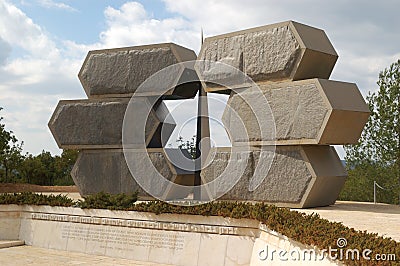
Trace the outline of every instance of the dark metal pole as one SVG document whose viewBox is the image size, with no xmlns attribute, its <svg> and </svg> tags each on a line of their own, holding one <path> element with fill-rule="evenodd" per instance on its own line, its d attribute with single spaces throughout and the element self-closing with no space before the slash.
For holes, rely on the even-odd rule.
<svg viewBox="0 0 400 266">
<path fill-rule="evenodd" d="M 207 93 L 202 85 L 199 90 L 198 97 L 198 112 L 197 119 L 196 142 L 196 167 L 195 178 L 194 199 L 198 200 L 202 199 L 201 191 L 200 186 L 202 184 L 201 179 L 201 169 L 207 157 L 211 147 L 210 140 L 210 132 L 209 125 L 208 108 Z M 203 198 L 204 199 L 205 194 Z"/>
<path fill-rule="evenodd" d="M 196 142 L 196 167 L 194 185 L 194 200 L 201 200 L 202 198 L 201 191 L 200 187 L 202 183 L 201 178 L 201 169 L 204 162 L 205 161 L 211 147 L 209 138 L 210 134 L 208 114 L 208 110 L 207 93 L 204 88 L 201 82 L 198 95 L 198 106 L 197 119 Z M 203 35 L 203 29 L 201 29 L 201 44 L 203 45 L 204 38 Z"/>
</svg>

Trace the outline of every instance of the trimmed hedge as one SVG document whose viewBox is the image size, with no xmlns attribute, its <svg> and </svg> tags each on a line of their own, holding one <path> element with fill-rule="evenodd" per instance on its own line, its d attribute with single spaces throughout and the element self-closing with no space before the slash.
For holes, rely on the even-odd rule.
<svg viewBox="0 0 400 266">
<path fill-rule="evenodd" d="M 400 265 L 400 243 L 395 241 L 390 238 L 385 238 L 375 233 L 368 233 L 365 231 L 358 231 L 352 228 L 348 228 L 341 223 L 333 222 L 323 219 L 317 214 L 306 215 L 306 214 L 288 209 L 260 203 L 253 204 L 249 203 L 229 202 L 215 202 L 194 206 L 178 206 L 169 204 L 164 202 L 154 201 L 135 204 L 137 198 L 137 194 L 125 195 L 126 194 L 110 195 L 105 193 L 101 193 L 86 197 L 81 201 L 74 202 L 64 196 L 51 196 L 39 195 L 31 193 L 23 193 L 19 194 L 6 194 L 0 195 L 0 204 L 21 204 L 42 205 L 47 204 L 52 206 L 59 205 L 54 203 L 60 202 L 59 206 L 72 206 L 84 208 L 93 208 L 147 212 L 158 214 L 166 213 L 211 216 L 220 216 L 241 219 L 239 218 L 255 219 L 265 224 L 268 228 L 299 242 L 308 245 L 315 246 L 321 250 L 329 248 L 327 247 L 337 248 L 336 242 L 338 238 L 345 238 L 347 241 L 347 246 L 343 249 L 357 249 L 361 251 L 367 248 L 373 251 L 370 255 L 371 259 L 377 254 L 395 254 L 397 261 L 387 261 L 349 260 L 341 261 L 349 265 Z"/>
<path fill-rule="evenodd" d="M 94 209 L 100 209 L 121 210 L 126 210 L 134 206 L 138 198 L 138 194 L 137 192 L 130 194 L 110 194 L 101 192 L 96 194 L 84 197 L 84 201 L 78 199 L 77 206 L 83 209 L 89 208 Z"/>
<path fill-rule="evenodd" d="M 64 195 L 49 195 L 37 194 L 30 192 L 22 192 L 24 193 L 0 194 L 0 204 L 6 204 L 29 205 L 46 205 L 55 206 L 70 207 L 76 204 L 72 199 Z"/>
</svg>

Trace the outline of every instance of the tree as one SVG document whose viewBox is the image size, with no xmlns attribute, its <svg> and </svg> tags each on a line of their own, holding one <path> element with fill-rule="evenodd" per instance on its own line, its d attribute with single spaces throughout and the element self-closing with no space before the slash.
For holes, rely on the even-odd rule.
<svg viewBox="0 0 400 266">
<path fill-rule="evenodd" d="M 400 60 L 398 60 L 380 73 L 378 82 L 379 90 L 368 95 L 367 100 L 371 114 L 366 126 L 357 145 L 345 145 L 346 157 L 349 173 L 349 178 L 342 194 L 343 196 L 358 185 L 360 190 L 362 185 L 366 185 L 361 189 L 373 188 L 373 181 L 375 180 L 387 189 L 383 202 L 393 203 L 397 202 L 400 182 Z"/>
<path fill-rule="evenodd" d="M 50 152 L 43 151 L 39 155 L 35 156 L 30 154 L 26 156 L 25 160 L 21 164 L 19 170 L 24 181 L 28 183 L 40 185 L 53 185 L 55 177 L 55 165 L 54 163 L 55 159 Z"/>
<path fill-rule="evenodd" d="M 12 131 L 7 131 L 5 128 L 5 124 L 1 123 L 4 117 L 0 117 L 0 165 L 4 172 L 3 177 L 3 182 L 9 182 L 14 171 L 16 170 L 23 159 L 22 150 L 23 142 L 19 143 L 16 137 L 14 136 Z M 0 106 L 0 112 L 2 109 Z"/>
<path fill-rule="evenodd" d="M 187 151 L 194 160 L 196 157 L 196 135 L 193 135 L 191 139 L 185 141 L 182 136 L 179 136 L 177 140 L 176 141 L 178 144 L 178 148 L 182 150 L 187 150 Z"/>
<path fill-rule="evenodd" d="M 5 128 L 5 124 L 1 123 L 4 117 L 0 117 L 0 181 L 7 182 L 24 182 L 41 185 L 73 185 L 74 183 L 70 175 L 70 172 L 78 156 L 78 151 L 74 150 L 64 150 L 61 156 L 52 156 L 50 152 L 43 151 L 39 155 L 35 156 L 31 154 L 22 155 L 23 142 L 19 143 L 12 131 L 7 131 Z M 0 112 L 2 109 L 0 106 Z"/>
<path fill-rule="evenodd" d="M 50 152 L 47 152 L 43 150 L 41 154 L 35 156 L 28 154 L 20 165 L 19 170 L 23 182 L 40 185 L 73 185 L 74 183 L 70 175 L 70 172 L 77 159 L 78 151 L 74 150 L 64 150 L 61 156 L 52 156 Z"/>
<path fill-rule="evenodd" d="M 22 178 L 22 182 L 27 183 L 34 184 L 38 183 L 38 178 L 37 177 L 42 175 L 43 170 L 44 172 L 44 167 L 41 161 L 31 154 L 27 154 L 27 155 L 21 164 L 19 168 L 19 171 Z"/>
<path fill-rule="evenodd" d="M 56 156 L 55 159 L 55 176 L 54 185 L 74 185 L 74 183 L 71 177 L 70 173 L 77 159 L 79 152 L 76 150 L 63 150 L 61 156 Z"/>
</svg>

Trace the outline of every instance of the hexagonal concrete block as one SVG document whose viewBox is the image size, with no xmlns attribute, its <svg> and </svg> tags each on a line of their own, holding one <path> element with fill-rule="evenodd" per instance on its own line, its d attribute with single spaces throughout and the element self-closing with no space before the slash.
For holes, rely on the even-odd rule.
<svg viewBox="0 0 400 266">
<path fill-rule="evenodd" d="M 71 175 L 81 194 L 83 196 L 100 192 L 105 192 L 113 194 L 139 192 L 140 198 L 145 199 L 154 198 L 146 192 L 141 187 L 132 176 L 130 172 L 123 153 L 122 149 L 107 149 L 105 150 L 84 150 L 80 152 L 77 162 L 71 172 Z M 159 196 L 163 196 L 167 199 L 182 199 L 186 197 L 191 193 L 194 182 L 194 174 L 190 172 L 178 169 L 170 164 L 163 149 L 148 149 L 147 152 L 151 162 L 157 170 L 165 179 L 180 185 L 185 186 L 183 189 L 174 189 L 166 183 L 162 182 L 151 176 L 151 171 L 143 167 L 143 158 L 139 158 L 138 167 L 135 171 L 135 175 L 142 175 L 152 188 L 152 192 Z"/>
<path fill-rule="evenodd" d="M 258 149 L 253 148 L 246 167 L 237 183 L 231 185 L 232 187 L 226 194 L 220 193 L 220 200 L 242 200 L 259 201 L 271 203 L 285 207 L 305 208 L 331 205 L 335 202 L 345 181 L 347 174 L 334 148 L 329 146 L 277 146 L 274 157 L 274 152 L 264 147 Z M 201 173 L 203 183 L 207 183 L 214 180 L 217 182 L 213 187 L 215 195 L 218 195 L 219 190 L 223 191 L 226 184 L 221 177 L 231 178 L 238 174 L 231 171 L 225 171 L 229 160 L 234 160 L 240 157 L 231 152 L 231 148 L 219 148 L 211 162 Z M 268 169 L 269 164 L 265 164 L 266 160 L 273 160 L 270 169 Z M 254 186 L 254 180 L 256 180 L 256 186 Z"/>
<path fill-rule="evenodd" d="M 225 87 L 219 86 L 211 83 L 224 83 L 228 80 L 235 80 L 237 73 L 224 67 L 223 63 L 231 66 L 246 74 L 256 82 L 267 81 L 298 80 L 312 78 L 319 78 L 328 79 L 337 60 L 338 56 L 324 31 L 292 21 L 259 27 L 206 38 L 197 60 L 208 60 L 204 63 L 196 63 L 196 69 L 202 80 L 207 80 L 207 91 L 226 93 L 231 92 Z M 236 84 L 229 84 L 235 87 L 240 87 L 242 80 L 238 79 Z M 214 64 L 210 62 L 216 62 L 221 64 Z"/>
<path fill-rule="evenodd" d="M 182 62 L 196 60 L 196 54 L 191 50 L 172 43 L 159 44 L 110 49 L 90 51 L 87 56 L 79 73 L 79 78 L 89 98 L 108 97 L 130 97 L 134 93 L 139 96 L 159 96 L 165 93 L 160 93 L 160 89 L 170 88 L 165 94 L 165 99 L 193 98 L 196 94 L 199 87 L 199 82 L 191 82 L 177 86 L 180 82 L 192 80 L 198 80 L 197 76 L 194 70 L 190 65 L 173 68 L 173 74 L 164 74 L 156 85 L 164 87 L 158 88 L 153 86 L 147 87 L 139 92 L 137 92 L 138 87 L 148 78 L 159 71 L 172 65 Z"/>
<path fill-rule="evenodd" d="M 49 123 L 49 127 L 59 147 L 65 149 L 91 149 L 122 148 L 122 136 L 124 116 L 128 105 L 129 99 L 108 99 L 106 100 L 74 100 L 60 101 L 55 110 Z M 164 103 L 160 102 L 152 108 L 148 100 L 144 97 L 136 97 L 133 115 L 142 115 L 149 113 L 145 128 L 135 127 L 131 129 L 133 138 L 131 140 L 132 144 L 140 145 L 140 140 L 145 140 L 146 145 L 152 147 L 161 147 L 161 129 L 164 125 L 166 129 L 162 131 L 164 139 L 168 139 L 176 125 L 172 117 L 168 116 L 168 110 Z"/>
<path fill-rule="evenodd" d="M 148 196 L 134 180 L 129 174 L 129 172 L 124 160 L 123 154 L 121 150 L 111 149 L 106 150 L 85 150 L 81 151 L 75 164 L 71 172 L 71 175 L 82 196 L 86 196 L 91 194 L 95 194 L 99 192 L 105 192 L 113 194 L 124 193 L 131 193 L 138 191 L 141 196 Z"/>
<path fill-rule="evenodd" d="M 318 79 L 311 79 L 302 81 L 260 84 L 258 88 L 243 89 L 240 93 L 230 95 L 222 120 L 228 132 L 232 143 L 236 144 L 267 145 L 332 144 L 352 144 L 357 142 L 369 116 L 369 109 L 355 84 Z M 266 100 L 270 107 L 266 106 Z M 267 118 L 262 118 L 263 114 Z"/>
</svg>

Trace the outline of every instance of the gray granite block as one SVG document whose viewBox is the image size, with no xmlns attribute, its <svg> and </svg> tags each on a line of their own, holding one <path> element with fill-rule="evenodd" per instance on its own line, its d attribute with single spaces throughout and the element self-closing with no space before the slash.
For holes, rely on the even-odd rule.
<svg viewBox="0 0 400 266">
<path fill-rule="evenodd" d="M 148 149 L 144 151 L 157 172 L 162 176 L 162 180 L 155 177 L 154 172 L 150 171 L 142 152 L 136 153 L 139 156 L 127 157 L 136 161 L 128 164 L 133 168 L 136 177 L 141 179 L 151 190 L 150 194 L 145 191 L 141 186 L 132 175 L 125 158 L 123 150 L 119 149 L 107 149 L 105 150 L 84 150 L 80 152 L 78 159 L 71 173 L 72 177 L 80 192 L 83 196 L 100 192 L 105 192 L 113 194 L 122 193 L 130 193 L 138 191 L 141 198 L 147 198 L 160 197 L 166 200 L 173 199 L 182 199 L 186 197 L 191 193 L 194 182 L 194 176 L 193 172 L 179 170 L 170 164 L 163 149 Z M 172 186 L 166 180 L 170 181 L 183 187 L 176 188 Z"/>
<path fill-rule="evenodd" d="M 128 99 L 105 99 L 103 100 L 83 100 L 61 101 L 58 104 L 49 123 L 49 127 L 60 148 L 67 149 L 87 149 L 122 148 L 122 136 L 124 117 L 128 104 Z M 129 109 L 134 111 L 130 116 L 142 116 L 148 113 L 149 115 L 147 119 L 142 121 L 146 124 L 141 127 L 136 124 L 136 127 L 132 128 L 132 137 L 129 144 L 140 145 L 140 141 L 152 147 L 160 147 L 161 135 L 161 129 L 165 121 L 166 129 L 163 133 L 166 140 L 176 126 L 171 116 L 168 116 L 168 110 L 164 103 L 160 102 L 152 108 L 146 97 L 138 97 L 135 101 L 135 106 Z"/>
<path fill-rule="evenodd" d="M 210 185 L 210 193 L 216 195 L 222 200 L 236 200 L 259 201 L 271 203 L 281 206 L 296 207 L 304 208 L 330 205 L 334 203 L 345 181 L 347 174 L 333 147 L 327 146 L 277 146 L 275 152 L 269 147 L 253 148 L 249 151 L 242 151 L 250 154 L 244 171 L 238 171 L 226 170 L 229 161 L 233 159 L 233 164 L 238 164 L 237 160 L 238 156 L 229 148 L 217 148 L 215 156 L 211 162 L 201 173 L 203 183 L 208 183 L 215 180 L 214 184 Z M 232 179 L 229 190 L 225 195 L 228 180 Z"/>
<path fill-rule="evenodd" d="M 356 143 L 369 117 L 369 109 L 355 84 L 317 79 L 310 79 L 301 81 L 263 84 L 259 84 L 258 88 L 254 87 L 240 90 L 230 96 L 222 120 L 229 133 L 234 144 L 269 145 L 326 144 L 347 144 Z"/>
<path fill-rule="evenodd" d="M 89 98 L 110 97 L 131 97 L 141 85 L 145 81 L 154 74 L 172 65 L 183 62 L 196 60 L 196 54 L 191 50 L 172 43 L 159 44 L 100 50 L 90 51 L 87 56 L 79 73 L 79 78 Z M 165 93 L 167 99 L 186 98 L 193 98 L 197 92 L 199 82 L 191 82 L 187 84 L 179 86 L 178 82 L 183 80 L 198 80 L 197 76 L 193 68 L 189 65 L 185 66 L 179 66 L 171 69 L 170 73 L 164 73 L 157 84 L 161 88 L 147 87 L 136 95 L 145 96 L 160 96 L 164 94 L 159 90 L 166 88 Z"/>
<path fill-rule="evenodd" d="M 329 78 L 338 57 L 333 47 L 324 31 L 292 21 L 274 24 L 206 38 L 197 60 L 206 60 L 195 64 L 200 77 L 206 81 L 207 91 L 229 93 L 226 87 L 213 85 L 212 83 L 226 83 L 227 80 L 238 79 L 236 84 L 230 84 L 236 87 L 241 87 L 240 80 L 237 76 L 241 74 L 223 67 L 223 63 L 234 67 L 250 77 L 255 82 L 267 81 L 298 80 L 310 78 Z M 211 62 L 221 63 L 216 64 Z"/>
</svg>

